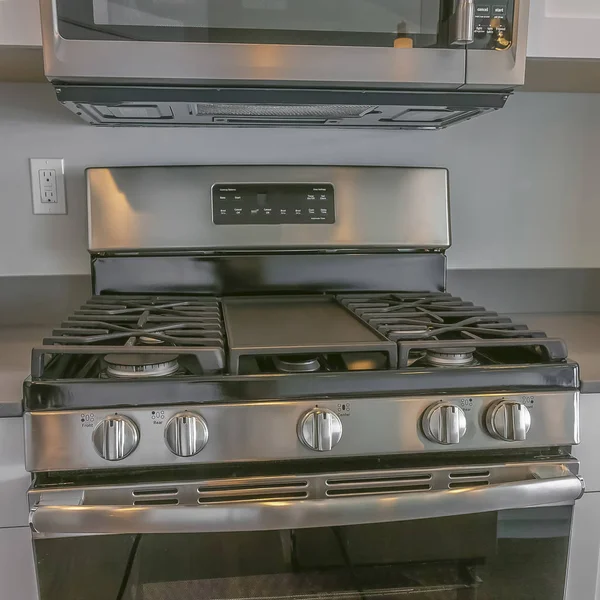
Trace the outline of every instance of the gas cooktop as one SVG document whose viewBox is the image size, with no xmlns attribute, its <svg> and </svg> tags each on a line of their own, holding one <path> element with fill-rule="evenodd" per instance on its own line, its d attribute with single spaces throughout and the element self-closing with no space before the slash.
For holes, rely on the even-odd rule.
<svg viewBox="0 0 600 600">
<path fill-rule="evenodd" d="M 567 350 L 564 342 L 515 323 L 509 319 L 445 293 L 398 293 L 366 294 L 241 297 L 107 295 L 93 297 L 44 340 L 44 345 L 34 350 L 33 379 L 47 381 L 93 379 L 123 380 L 157 378 L 196 378 L 233 375 L 344 373 L 371 371 L 473 370 L 482 367 L 558 365 L 567 361 Z"/>
</svg>

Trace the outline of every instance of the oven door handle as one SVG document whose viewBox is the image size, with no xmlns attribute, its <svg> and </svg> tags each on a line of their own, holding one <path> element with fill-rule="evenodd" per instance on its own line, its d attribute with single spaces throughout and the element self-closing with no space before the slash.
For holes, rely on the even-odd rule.
<svg viewBox="0 0 600 600">
<path fill-rule="evenodd" d="M 72 504 L 58 505 L 45 505 L 42 500 L 30 512 L 30 525 L 35 538 L 71 537 L 85 535 L 235 532 L 359 525 L 444 517 L 563 504 L 573 504 L 585 491 L 583 480 L 564 466 L 536 467 L 530 479 L 486 486 L 419 492 L 411 492 L 352 497 L 333 497 L 317 500 L 305 500 L 223 503 L 211 505 L 168 505 L 134 506 L 76 504 L 72 496 Z M 86 494 L 79 492 L 80 502 Z"/>
</svg>

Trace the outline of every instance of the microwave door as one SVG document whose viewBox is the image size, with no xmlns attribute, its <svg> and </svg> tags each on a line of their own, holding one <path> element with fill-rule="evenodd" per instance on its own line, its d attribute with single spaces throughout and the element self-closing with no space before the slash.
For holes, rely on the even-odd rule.
<svg viewBox="0 0 600 600">
<path fill-rule="evenodd" d="M 109 84 L 113 83 L 210 85 L 218 83 L 345 87 L 452 90 L 464 85 L 466 76 L 466 47 L 452 44 L 447 33 L 454 2 L 443 0 L 206 0 L 202 2 L 179 1 L 166 3 L 159 0 L 41 0 L 42 24 L 46 76 L 53 82 Z"/>
</svg>

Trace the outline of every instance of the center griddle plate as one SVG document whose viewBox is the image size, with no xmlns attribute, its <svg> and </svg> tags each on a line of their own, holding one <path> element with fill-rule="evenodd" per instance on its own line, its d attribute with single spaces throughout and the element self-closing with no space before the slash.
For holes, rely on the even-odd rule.
<svg viewBox="0 0 600 600">
<path fill-rule="evenodd" d="M 363 352 L 382 352 L 388 355 L 389 365 L 395 368 L 397 361 L 397 346 L 362 321 L 331 297 L 286 296 L 279 297 L 227 298 L 223 300 L 223 312 L 230 353 L 230 373 L 239 373 L 239 361 L 241 356 L 256 355 L 270 356 L 292 354 L 317 354 Z"/>
</svg>

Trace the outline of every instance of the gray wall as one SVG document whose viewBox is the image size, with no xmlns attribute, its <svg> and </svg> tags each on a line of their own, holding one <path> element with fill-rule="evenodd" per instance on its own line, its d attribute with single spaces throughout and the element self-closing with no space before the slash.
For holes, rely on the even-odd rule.
<svg viewBox="0 0 600 600">
<path fill-rule="evenodd" d="M 0 84 L 0 275 L 88 274 L 89 270 L 86 246 L 85 190 L 83 169 L 88 166 L 151 164 L 278 163 L 446 166 L 451 172 L 453 247 L 449 253 L 449 267 L 455 269 L 600 268 L 600 195 L 597 184 L 600 173 L 600 95 L 521 94 L 511 98 L 505 110 L 438 133 L 322 130 L 190 129 L 96 129 L 88 127 L 57 104 L 49 87 L 42 84 Z M 28 159 L 32 157 L 65 157 L 69 216 L 32 216 Z"/>
</svg>

